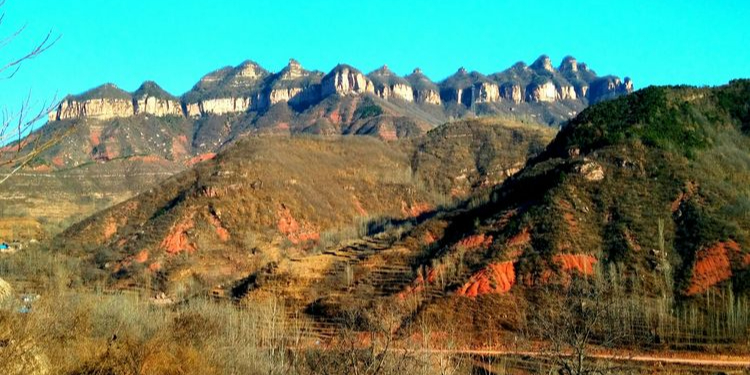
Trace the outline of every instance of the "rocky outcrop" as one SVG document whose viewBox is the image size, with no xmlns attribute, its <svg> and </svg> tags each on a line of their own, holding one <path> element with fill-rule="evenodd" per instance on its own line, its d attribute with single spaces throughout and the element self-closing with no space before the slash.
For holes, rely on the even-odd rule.
<svg viewBox="0 0 750 375">
<path fill-rule="evenodd" d="M 231 113 L 235 113 L 248 111 L 252 105 L 252 99 L 245 97 L 230 97 L 228 98 L 220 98 L 204 100 L 198 103 L 199 114 L 204 115 L 221 115 Z"/>
<path fill-rule="evenodd" d="M 589 102 L 593 104 L 619 96 L 628 94 L 633 91 L 633 84 L 631 79 L 626 77 L 624 81 L 621 81 L 619 77 L 611 76 L 605 76 L 607 77 L 602 77 L 595 80 L 591 83 L 589 91 Z"/>
<path fill-rule="evenodd" d="M 559 97 L 555 84 L 549 81 L 541 84 L 532 84 L 527 87 L 527 101 L 534 103 L 555 102 Z"/>
<path fill-rule="evenodd" d="M 179 101 L 173 100 L 161 99 L 154 97 L 145 97 L 141 99 L 134 99 L 134 110 L 135 114 L 147 114 L 161 117 L 164 116 L 182 116 L 182 109 Z"/>
<path fill-rule="evenodd" d="M 351 66 L 340 64 L 322 79 L 321 84 L 321 94 L 323 98 L 332 95 L 356 95 L 368 93 L 374 93 L 374 87 L 372 82 L 359 71 Z"/>
<path fill-rule="evenodd" d="M 506 83 L 499 87 L 500 97 L 505 100 L 512 102 L 516 104 L 520 104 L 524 100 L 522 87 L 518 84 L 512 83 Z"/>
<path fill-rule="evenodd" d="M 303 69 L 300 63 L 293 59 L 290 59 L 288 65 L 278 73 L 272 76 L 266 88 L 265 87 L 256 108 L 262 110 L 278 103 L 286 102 L 292 105 L 308 104 L 319 100 L 320 94 L 320 90 L 319 86 L 322 75 L 320 72 L 313 72 Z"/>
<path fill-rule="evenodd" d="M 141 114 L 145 114 L 157 116 L 182 116 L 182 106 L 179 100 L 168 93 L 152 81 L 146 81 L 133 94 L 133 98 L 134 112 L 136 115 Z"/>
<path fill-rule="evenodd" d="M 557 68 L 553 67 L 549 57 L 543 54 L 529 66 L 521 62 L 504 71 L 487 76 L 461 68 L 456 73 L 436 85 L 417 68 L 410 75 L 400 77 L 385 66 L 367 75 L 348 65 L 339 65 L 324 76 L 322 72 L 304 70 L 297 60 L 291 59 L 285 68 L 274 75 L 250 60 L 235 67 L 226 67 L 207 74 L 187 93 L 178 99 L 151 82 L 147 82 L 131 95 L 111 84 L 107 84 L 80 95 L 66 98 L 49 116 L 50 121 L 73 119 L 83 117 L 102 120 L 137 115 L 198 117 L 255 111 L 261 113 L 280 103 L 287 103 L 294 110 L 300 112 L 332 95 L 347 96 L 373 94 L 387 101 L 396 100 L 444 107 L 441 115 L 462 116 L 466 114 L 459 106 L 471 107 L 475 104 L 491 104 L 506 101 L 515 105 L 526 102 L 537 105 L 565 101 L 564 106 L 572 107 L 570 111 L 562 112 L 572 116 L 585 106 L 632 92 L 634 83 L 628 78 L 623 81 L 614 76 L 599 77 L 585 64 L 567 55 Z M 530 111 L 524 107 L 492 105 L 474 108 L 473 114 L 494 113 L 501 111 Z M 459 104 L 455 108 L 448 103 Z M 562 113 L 555 117 L 566 117 Z"/>
<path fill-rule="evenodd" d="M 433 83 L 430 79 L 425 76 L 419 68 L 415 68 L 411 74 L 405 77 L 406 81 L 412 86 L 414 102 L 426 104 L 439 105 L 443 104 L 440 98 L 438 86 Z"/>
<path fill-rule="evenodd" d="M 552 65 L 550 57 L 546 55 L 541 55 L 530 67 L 531 69 L 539 71 L 540 70 L 551 72 L 555 72 L 555 70 Z"/>
<path fill-rule="evenodd" d="M 378 96 L 387 100 L 393 98 L 410 102 L 414 102 L 414 92 L 411 86 L 407 80 L 398 76 L 391 71 L 385 64 L 383 67 L 370 73 L 367 77 L 373 82 L 374 88 L 374 93 Z"/>
<path fill-rule="evenodd" d="M 574 87 L 572 86 L 566 86 L 568 85 L 560 87 L 557 89 L 557 95 L 560 100 L 576 100 L 577 98 L 577 93 Z"/>
<path fill-rule="evenodd" d="M 494 83 L 488 82 L 478 82 L 473 85 L 472 99 L 474 103 L 491 103 L 496 102 L 500 100 L 500 93 L 498 85 Z"/>
<path fill-rule="evenodd" d="M 71 99 L 65 100 L 59 105 L 57 110 L 54 114 L 50 114 L 50 119 L 58 120 L 65 120 L 79 118 L 90 118 L 100 120 L 105 120 L 120 117 L 128 117 L 134 115 L 133 100 L 111 99 L 101 98 L 103 99 L 94 99 L 82 101 L 78 101 Z"/>
</svg>

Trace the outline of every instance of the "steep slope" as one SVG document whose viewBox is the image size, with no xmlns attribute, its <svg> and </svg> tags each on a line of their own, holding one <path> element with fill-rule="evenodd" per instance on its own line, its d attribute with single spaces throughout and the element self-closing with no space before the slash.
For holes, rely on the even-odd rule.
<svg viewBox="0 0 750 375">
<path fill-rule="evenodd" d="M 339 258 L 315 277 L 308 274 L 265 270 L 252 277 L 263 282 L 247 288 L 248 297 L 270 291 L 296 299 L 303 310 L 323 322 L 339 319 L 349 310 L 391 306 L 397 310 L 405 325 L 421 321 L 461 330 L 458 337 L 480 343 L 516 334 L 528 308 L 533 312 L 537 287 L 559 282 L 565 285 L 575 276 L 609 279 L 617 289 L 618 302 L 628 307 L 618 318 L 631 325 L 628 332 L 653 345 L 702 343 L 721 345 L 745 339 L 750 323 L 742 312 L 750 294 L 750 217 L 747 213 L 749 170 L 750 81 L 735 81 L 726 86 L 714 88 L 651 87 L 622 98 L 592 106 L 570 122 L 540 156 L 533 158 L 523 169 L 486 196 L 477 196 L 420 223 L 395 223 L 397 230 L 330 252 Z M 298 282 L 306 287 L 284 287 Z"/>
<path fill-rule="evenodd" d="M 61 248 L 88 260 L 99 268 L 102 277 L 113 277 L 119 287 L 136 282 L 141 288 L 140 277 L 157 273 L 164 283 L 155 287 L 170 291 L 189 274 L 213 283 L 235 281 L 274 261 L 289 262 L 289 257 L 307 257 L 316 248 L 324 249 L 362 236 L 391 221 L 410 220 L 433 211 L 448 201 L 445 191 L 470 188 L 463 179 L 454 179 L 455 186 L 448 179 L 451 173 L 469 174 L 471 182 L 503 180 L 506 176 L 499 166 L 519 166 L 532 153 L 541 150 L 541 142 L 551 139 L 552 130 L 501 120 L 486 119 L 447 124 L 430 133 L 426 139 L 397 143 L 387 143 L 367 137 L 249 137 L 229 147 L 214 159 L 178 175 L 134 198 L 76 224 L 57 238 Z M 479 145 L 490 141 L 496 148 L 492 152 L 476 147 L 449 162 L 450 168 L 433 176 L 437 155 L 461 148 L 461 144 Z M 476 169 L 476 160 L 484 158 L 485 168 Z"/>
</svg>

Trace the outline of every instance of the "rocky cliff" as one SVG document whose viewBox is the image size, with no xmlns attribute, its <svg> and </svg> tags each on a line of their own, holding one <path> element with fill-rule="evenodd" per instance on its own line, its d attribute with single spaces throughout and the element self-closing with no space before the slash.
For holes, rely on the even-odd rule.
<svg viewBox="0 0 750 375">
<path fill-rule="evenodd" d="M 385 64 L 383 67 L 369 74 L 368 77 L 374 84 L 374 91 L 376 95 L 386 100 L 392 98 L 403 100 L 409 102 L 414 102 L 414 91 L 409 82 L 405 79 L 398 76 L 391 71 Z"/>
<path fill-rule="evenodd" d="M 327 74 L 303 69 L 300 63 L 293 59 L 277 73 L 271 73 L 253 61 L 246 61 L 235 67 L 226 67 L 207 74 L 189 91 L 180 98 L 175 97 L 148 81 L 131 95 L 109 83 L 80 95 L 67 97 L 49 117 L 50 121 L 87 117 L 100 120 L 144 114 L 158 116 L 181 116 L 196 118 L 254 111 L 263 113 L 271 107 L 286 102 L 291 109 L 300 112 L 333 96 L 344 97 L 373 96 L 385 101 L 406 102 L 400 105 L 426 104 L 442 107 L 442 115 L 429 108 L 428 122 L 439 123 L 441 117 L 462 116 L 470 111 L 477 115 L 523 111 L 548 123 L 559 123 L 576 114 L 587 105 L 630 93 L 633 89 L 632 81 L 628 77 L 623 81 L 615 76 L 600 77 L 584 63 L 580 63 L 573 57 L 567 55 L 556 69 L 548 56 L 542 55 L 530 65 L 520 62 L 505 70 L 488 76 L 461 68 L 456 73 L 436 84 L 416 68 L 410 75 L 401 77 L 385 66 L 366 75 L 352 66 L 340 64 Z M 339 113 L 332 113 L 331 121 L 337 124 Z M 475 104 L 481 104 L 478 113 Z M 551 104 L 563 103 L 562 107 Z"/>
<path fill-rule="evenodd" d="M 374 93 L 374 85 L 367 77 L 358 70 L 348 65 L 340 64 L 322 79 L 321 84 L 321 93 L 323 97 L 334 95 L 355 95 L 369 93 Z"/>
<path fill-rule="evenodd" d="M 414 100 L 419 103 L 423 103 L 435 105 L 441 105 L 442 103 L 440 98 L 438 86 L 422 73 L 421 68 L 415 68 L 411 74 L 405 77 L 405 78 L 412 88 Z"/>
</svg>

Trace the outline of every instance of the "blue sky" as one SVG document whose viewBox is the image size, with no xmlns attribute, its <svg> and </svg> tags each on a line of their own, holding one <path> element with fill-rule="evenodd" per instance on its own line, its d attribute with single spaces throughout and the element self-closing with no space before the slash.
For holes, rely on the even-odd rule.
<svg viewBox="0 0 750 375">
<path fill-rule="evenodd" d="M 22 37 L 0 51 L 3 61 L 22 52 L 51 29 L 63 38 L 45 54 L 26 64 L 12 80 L 0 80 L 0 108 L 15 108 L 30 91 L 37 101 L 80 92 L 108 81 L 132 92 L 145 80 L 154 80 L 175 95 L 185 93 L 204 73 L 251 58 L 273 72 L 282 68 L 291 56 L 299 60 L 305 68 L 327 71 L 339 62 L 351 64 L 367 72 L 385 64 L 401 75 L 418 66 L 435 81 L 445 78 L 462 66 L 485 73 L 500 71 L 520 60 L 530 63 L 541 54 L 549 54 L 556 65 L 568 53 L 600 72 L 632 77 L 637 88 L 653 84 L 717 85 L 734 78 L 750 77 L 750 29 L 746 23 L 750 16 L 750 1 L 700 1 L 678 0 L 652 1 L 504 1 L 359 1 L 224 1 L 6 0 L 4 21 L 0 28 L 0 36 L 6 36 L 18 26 L 29 24 Z"/>
</svg>

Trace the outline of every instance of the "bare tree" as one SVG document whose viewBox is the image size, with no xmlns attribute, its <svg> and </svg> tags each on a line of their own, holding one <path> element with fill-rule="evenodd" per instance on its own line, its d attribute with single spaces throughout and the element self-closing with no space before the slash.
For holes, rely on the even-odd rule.
<svg viewBox="0 0 750 375">
<path fill-rule="evenodd" d="M 544 350 L 545 357 L 551 358 L 554 372 L 566 375 L 603 374 L 612 371 L 609 363 L 594 360 L 591 356 L 591 350 L 593 346 L 609 348 L 621 341 L 623 336 L 622 326 L 614 321 L 617 297 L 612 286 L 599 275 L 591 277 L 582 277 L 574 276 L 569 280 L 543 286 L 537 296 L 538 309 L 530 309 L 528 320 L 531 335 L 542 339 L 547 345 Z"/>
<path fill-rule="evenodd" d="M 70 130 L 57 130 L 47 134 L 38 133 L 25 138 L 32 131 L 34 126 L 57 106 L 56 99 L 38 104 L 32 102 L 32 96 L 30 92 L 20 104 L 19 108 L 14 110 L 3 108 L 0 126 L 0 168 L 10 167 L 10 172 L 0 176 L 0 184 L 4 183 L 8 178 L 17 172 L 41 153 L 59 142 Z M 53 32 L 49 31 L 39 42 L 34 44 L 28 51 L 20 56 L 0 56 L 0 80 L 12 79 L 26 62 L 39 56 L 56 44 L 60 36 L 53 36 Z M 0 36 L 0 52 L 21 37 L 25 31 L 26 25 L 12 31 L 6 36 Z M 5 14 L 2 10 L 6 0 L 0 0 L 0 29 L 4 25 Z"/>
</svg>

